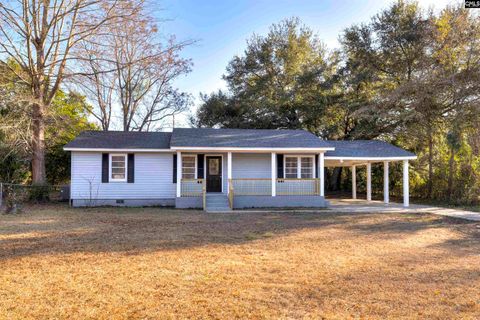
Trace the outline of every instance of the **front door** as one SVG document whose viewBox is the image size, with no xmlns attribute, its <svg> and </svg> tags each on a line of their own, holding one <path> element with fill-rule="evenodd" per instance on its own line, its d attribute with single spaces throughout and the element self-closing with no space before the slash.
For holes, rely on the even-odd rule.
<svg viewBox="0 0 480 320">
<path fill-rule="evenodd" d="M 207 185 L 206 186 L 207 192 L 222 192 L 222 157 L 218 156 L 206 156 L 206 164 L 207 172 L 206 176 L 207 182 L 206 180 Z"/>
</svg>

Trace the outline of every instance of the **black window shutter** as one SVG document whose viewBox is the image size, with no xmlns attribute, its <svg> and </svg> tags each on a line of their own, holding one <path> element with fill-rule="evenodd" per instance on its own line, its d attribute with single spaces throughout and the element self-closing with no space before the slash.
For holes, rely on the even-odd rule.
<svg viewBox="0 0 480 320">
<path fill-rule="evenodd" d="M 315 162 L 314 166 L 316 167 L 315 176 L 315 178 L 319 178 L 319 169 L 320 169 L 318 165 L 319 161 L 319 156 L 317 153 L 315 156 Z"/>
<path fill-rule="evenodd" d="M 107 153 L 103 153 L 102 156 L 102 183 L 108 183 L 109 181 L 109 154 Z"/>
<path fill-rule="evenodd" d="M 127 180 L 128 183 L 134 183 L 134 172 L 135 164 L 134 160 L 135 158 L 133 153 L 129 153 L 127 163 L 128 163 Z"/>
<path fill-rule="evenodd" d="M 199 179 L 203 179 L 204 177 L 204 154 L 198 154 L 197 157 L 197 178 Z"/>
<path fill-rule="evenodd" d="M 283 171 L 284 163 L 284 155 L 282 154 L 277 154 L 277 178 L 282 179 L 284 178 L 284 169 Z"/>
<path fill-rule="evenodd" d="M 175 153 L 173 156 L 173 183 L 177 183 L 177 156 Z"/>
</svg>

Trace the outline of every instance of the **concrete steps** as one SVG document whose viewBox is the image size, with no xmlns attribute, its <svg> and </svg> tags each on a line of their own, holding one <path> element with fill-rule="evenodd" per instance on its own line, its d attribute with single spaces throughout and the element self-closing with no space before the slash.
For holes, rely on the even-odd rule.
<svg viewBox="0 0 480 320">
<path fill-rule="evenodd" d="M 206 199 L 206 211 L 209 212 L 229 212 L 233 210 L 229 207 L 228 196 L 225 194 L 220 193 L 218 194 L 207 194 Z"/>
</svg>

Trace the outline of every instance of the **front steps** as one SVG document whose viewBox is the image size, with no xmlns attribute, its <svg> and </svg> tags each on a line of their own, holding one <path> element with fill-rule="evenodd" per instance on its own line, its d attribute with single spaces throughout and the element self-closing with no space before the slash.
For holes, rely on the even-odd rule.
<svg viewBox="0 0 480 320">
<path fill-rule="evenodd" d="M 219 193 L 207 193 L 206 198 L 206 206 L 205 210 L 208 212 L 229 212 L 233 210 L 229 207 L 229 203 L 227 194 Z"/>
</svg>

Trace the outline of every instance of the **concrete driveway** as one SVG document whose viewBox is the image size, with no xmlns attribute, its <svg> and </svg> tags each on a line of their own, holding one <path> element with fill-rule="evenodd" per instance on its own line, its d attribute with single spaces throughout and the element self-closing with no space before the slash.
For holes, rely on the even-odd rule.
<svg viewBox="0 0 480 320">
<path fill-rule="evenodd" d="M 480 212 L 467 211 L 458 209 L 436 207 L 434 206 L 410 204 L 410 207 L 404 208 L 402 204 L 396 203 L 385 204 L 381 201 L 374 201 L 368 202 L 364 200 L 343 199 L 327 198 L 331 205 L 329 210 L 341 213 L 350 212 L 354 213 L 369 212 L 403 212 L 408 213 L 421 212 L 435 214 L 439 215 L 465 219 L 475 221 L 480 221 Z"/>
</svg>

